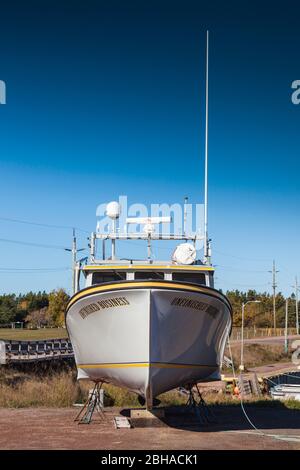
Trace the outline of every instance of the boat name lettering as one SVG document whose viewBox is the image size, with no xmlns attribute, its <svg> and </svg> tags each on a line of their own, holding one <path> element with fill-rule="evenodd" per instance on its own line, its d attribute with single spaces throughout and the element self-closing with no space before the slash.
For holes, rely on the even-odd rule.
<svg viewBox="0 0 300 470">
<path fill-rule="evenodd" d="M 119 307 L 127 305 L 131 305 L 130 304 L 126 297 L 115 297 L 117 298 L 112 298 L 92 303 L 80 309 L 79 313 L 83 319 L 87 317 L 89 315 L 102 309 L 114 307 Z"/>
<path fill-rule="evenodd" d="M 172 305 L 191 308 L 203 311 L 214 317 L 218 314 L 218 309 L 204 302 L 199 301 L 186 298 L 182 298 L 176 297 L 172 300 L 171 305 Z"/>
</svg>

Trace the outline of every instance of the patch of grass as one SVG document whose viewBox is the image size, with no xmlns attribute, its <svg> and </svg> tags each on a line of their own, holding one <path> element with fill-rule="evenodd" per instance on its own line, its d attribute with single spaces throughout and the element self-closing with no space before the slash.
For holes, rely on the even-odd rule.
<svg viewBox="0 0 300 470">
<path fill-rule="evenodd" d="M 109 398 L 108 403 L 109 404 L 110 402 L 111 406 L 128 406 L 137 407 L 141 406 L 138 401 L 138 398 L 136 394 L 129 391 L 123 388 L 117 387 L 113 385 L 108 384 L 104 384 L 103 388 L 104 388 L 106 396 Z"/>
<path fill-rule="evenodd" d="M 137 395 L 125 389 L 126 388 L 117 387 L 111 384 L 103 384 L 103 388 L 105 393 L 105 406 L 128 406 L 139 407 L 140 405 L 137 398 Z M 82 380 L 79 385 L 80 391 L 77 403 L 85 403 L 88 397 L 89 390 L 93 389 L 94 383 L 86 380 Z"/>
<path fill-rule="evenodd" d="M 22 341 L 20 340 L 29 341 L 41 340 L 54 339 L 60 339 L 69 337 L 65 328 L 54 328 L 28 329 L 18 329 L 0 328 L 0 340 L 13 340 Z"/>
<path fill-rule="evenodd" d="M 290 399 L 283 402 L 283 403 L 286 408 L 296 410 L 300 410 L 300 401 L 298 400 L 294 400 Z"/>
<path fill-rule="evenodd" d="M 300 412 L 300 402 L 296 400 L 288 399 L 290 400 L 275 400 L 271 398 L 259 398 L 255 399 L 252 399 L 245 402 L 246 406 L 255 407 L 261 407 L 265 408 L 267 407 L 281 409 L 288 409 L 299 410 Z"/>
<path fill-rule="evenodd" d="M 65 370 L 59 370 L 56 368 L 49 368 L 42 371 L 36 370 L 35 372 L 29 369 L 21 369 L 10 367 L 4 367 L 0 368 L 0 407 L 10 407 L 14 408 L 29 407 L 65 407 L 72 406 L 73 403 L 85 403 L 88 397 L 89 390 L 93 389 L 94 383 L 87 380 L 77 382 L 75 369 L 69 368 L 65 365 Z M 109 384 L 104 384 L 103 387 L 105 391 L 105 402 L 106 406 L 131 407 L 141 407 L 137 395 L 125 389 Z M 174 390 L 163 394 L 158 397 L 162 406 L 169 406 L 184 405 L 187 401 L 187 396 L 180 393 L 176 390 Z"/>
<path fill-rule="evenodd" d="M 178 392 L 178 390 L 171 390 L 171 391 L 161 394 L 158 398 L 161 402 L 161 406 L 181 406 L 186 404 L 188 399 L 188 396 Z"/>
<path fill-rule="evenodd" d="M 16 375 L 12 383 L 0 383 L 0 406 L 3 407 L 17 408 L 30 407 L 67 407 L 72 405 L 76 400 L 78 393 L 78 385 L 74 383 L 74 379 L 70 373 L 63 372 L 63 373 L 48 377 L 41 380 L 36 378 L 28 377 L 16 380 Z"/>
<path fill-rule="evenodd" d="M 69 407 L 76 403 L 85 403 L 90 389 L 94 386 L 93 382 L 83 380 L 79 382 L 76 379 L 76 369 L 68 364 L 62 365 L 37 369 L 10 367 L 4 366 L 0 368 L 0 407 L 20 408 L 25 407 Z M 137 395 L 125 389 L 109 384 L 103 384 L 106 397 L 105 402 L 106 406 L 131 407 L 140 407 Z M 282 401 L 274 400 L 268 397 L 254 397 L 243 401 L 246 406 L 267 407 L 300 410 L 300 402 L 293 400 Z M 240 401 L 237 397 L 233 397 L 229 394 L 213 392 L 203 392 L 203 396 L 207 404 L 213 406 L 240 406 Z M 158 398 L 163 406 L 182 406 L 186 404 L 188 397 L 177 390 L 173 390 L 162 394 Z"/>
<path fill-rule="evenodd" d="M 246 407 L 254 407 L 273 408 L 282 409 L 284 408 L 296 410 L 300 410 L 300 401 L 294 400 L 275 400 L 267 396 L 262 397 L 258 397 L 244 398 L 243 402 Z M 229 394 L 211 393 L 207 393 L 204 397 L 205 401 L 208 405 L 231 406 L 240 406 L 241 402 L 238 397 L 233 397 Z"/>
<path fill-rule="evenodd" d="M 244 363 L 247 369 L 248 368 L 254 367 L 283 362 L 287 362 L 291 361 L 292 350 L 289 350 L 287 354 L 284 351 L 283 345 L 276 345 L 266 344 L 264 345 L 256 343 L 257 344 L 247 344 L 247 342 L 244 346 Z M 236 371 L 240 363 L 240 356 L 241 352 L 240 345 L 234 344 L 231 347 L 233 359 Z M 224 353 L 229 357 L 229 352 L 228 350 Z"/>
<path fill-rule="evenodd" d="M 109 384 L 104 384 L 103 387 L 105 394 L 106 399 L 105 400 L 107 406 L 118 406 L 141 407 L 140 403 L 139 403 L 137 394 L 129 391 L 123 388 L 119 387 Z M 187 402 L 188 397 L 180 393 L 176 389 L 168 392 L 164 393 L 157 397 L 160 402 L 160 406 L 171 406 L 182 405 Z M 94 384 L 92 382 L 83 380 L 80 384 L 81 395 L 80 398 L 83 401 L 78 401 L 84 403 L 87 398 L 89 389 L 92 389 Z"/>
</svg>

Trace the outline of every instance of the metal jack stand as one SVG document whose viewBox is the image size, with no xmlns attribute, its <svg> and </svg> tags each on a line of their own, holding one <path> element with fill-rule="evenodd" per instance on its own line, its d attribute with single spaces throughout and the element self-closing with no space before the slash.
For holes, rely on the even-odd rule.
<svg viewBox="0 0 300 470">
<path fill-rule="evenodd" d="M 216 418 L 212 410 L 210 410 L 202 396 L 197 384 L 189 384 L 187 388 L 188 388 L 189 396 L 188 400 L 185 406 L 195 414 L 197 418 L 205 424 L 216 422 Z M 193 390 L 195 386 L 196 390 Z"/>
<path fill-rule="evenodd" d="M 103 403 L 100 398 L 100 393 L 103 383 L 103 382 L 99 383 L 97 382 L 94 387 L 92 391 L 89 395 L 89 397 L 87 401 L 74 420 L 75 422 L 78 421 L 78 424 L 90 424 L 94 411 L 96 410 L 102 419 L 106 420 L 103 410 Z"/>
</svg>

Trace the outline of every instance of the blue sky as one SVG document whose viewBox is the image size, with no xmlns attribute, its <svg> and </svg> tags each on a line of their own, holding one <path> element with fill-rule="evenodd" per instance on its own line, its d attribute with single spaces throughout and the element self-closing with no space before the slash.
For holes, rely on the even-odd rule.
<svg viewBox="0 0 300 470">
<path fill-rule="evenodd" d="M 131 203 L 181 202 L 186 194 L 192 203 L 203 202 L 205 30 L 209 28 L 211 36 L 210 72 L 209 173 L 209 231 L 213 241 L 213 263 L 217 265 L 216 284 L 217 288 L 270 290 L 272 259 L 278 264 L 278 288 L 289 295 L 295 274 L 300 278 L 299 231 L 299 139 L 300 107 L 291 103 L 291 82 L 300 78 L 299 51 L 299 7 L 295 1 L 285 1 L 285 7 L 258 2 L 144 1 L 37 1 L 17 2 L 13 0 L 1 4 L 0 57 L 0 78 L 7 84 L 7 105 L 0 105 L 0 145 L 1 181 L 0 238 L 65 247 L 71 244 L 71 229 L 47 228 L 2 220 L 8 218 L 94 230 L 96 221 L 95 212 L 98 204 L 127 194 Z M 19 245 L 0 240 L 0 292 L 22 292 L 71 286 L 70 255 L 63 250 Z M 80 246 L 86 246 L 87 234 L 82 231 L 78 233 Z M 32 268 L 38 271 L 17 272 L 15 268 Z M 167 249 L 156 255 L 168 256 Z"/>
</svg>

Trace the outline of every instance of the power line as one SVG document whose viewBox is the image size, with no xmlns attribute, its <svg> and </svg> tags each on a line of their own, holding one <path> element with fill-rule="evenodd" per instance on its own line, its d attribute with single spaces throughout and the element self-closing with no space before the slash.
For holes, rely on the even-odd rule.
<svg viewBox="0 0 300 470">
<path fill-rule="evenodd" d="M 71 269 L 67 267 L 47 268 L 49 267 L 45 268 L 14 268 L 16 267 L 10 268 L 4 267 L 0 267 L 0 271 L 9 272 L 16 272 L 21 271 L 19 272 L 27 271 L 31 271 L 29 272 L 35 271 L 39 272 L 46 271 L 63 271 Z"/>
<path fill-rule="evenodd" d="M 42 248 L 55 249 L 59 249 L 63 250 L 67 249 L 64 246 L 54 245 L 41 244 L 32 242 L 28 242 L 24 241 L 1 238 L 0 237 L 0 242 L 3 242 L 17 244 L 29 246 L 33 246 Z"/>
<path fill-rule="evenodd" d="M 261 273 L 264 273 L 265 275 L 266 271 L 264 270 L 251 270 L 241 269 L 229 266 L 219 265 L 220 264 L 216 264 L 213 266 L 219 269 L 219 268 L 230 269 L 234 271 L 243 272 Z"/>
<path fill-rule="evenodd" d="M 215 249 L 214 248 L 214 252 L 222 255 L 225 256 L 232 258 L 234 258 L 242 260 L 257 262 L 270 262 L 270 259 L 259 259 L 249 258 L 241 257 L 234 255 L 233 255 L 219 251 Z"/>
<path fill-rule="evenodd" d="M 14 274 L 12 275 L 25 274 L 32 274 L 30 275 L 39 274 L 48 274 L 60 272 L 66 272 L 70 270 L 70 268 L 65 268 L 67 269 L 63 269 L 39 270 L 18 270 L 14 271 L 14 270 L 9 271 L 3 270 L 0 269 L 0 274 L 7 275 Z"/>
<path fill-rule="evenodd" d="M 217 282 L 222 281 L 220 282 L 230 284 L 234 284 L 234 286 L 245 287 L 251 288 L 258 287 L 268 286 L 268 284 L 267 283 L 261 284 L 254 284 L 256 285 L 250 284 L 241 284 L 233 282 L 227 281 L 229 280 L 222 279 L 218 277 L 215 278 L 215 279 Z"/>
<path fill-rule="evenodd" d="M 26 221 L 19 219 L 4 217 L 0 217 L 0 220 L 16 223 L 45 227 L 49 228 L 66 229 L 75 229 L 82 232 L 90 234 L 90 232 L 84 229 L 77 227 L 64 225 L 48 224 L 36 222 Z"/>
</svg>

